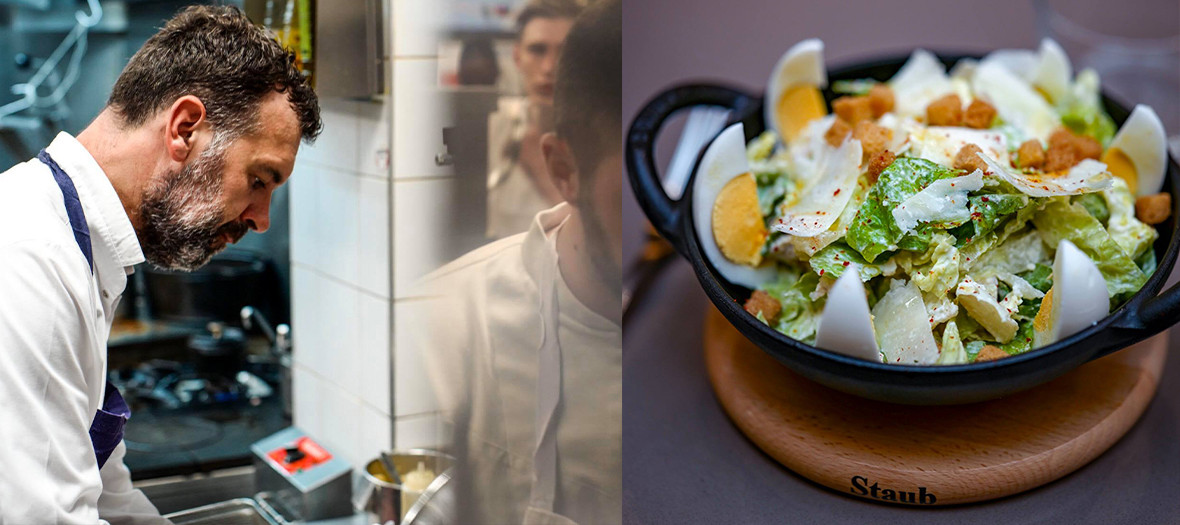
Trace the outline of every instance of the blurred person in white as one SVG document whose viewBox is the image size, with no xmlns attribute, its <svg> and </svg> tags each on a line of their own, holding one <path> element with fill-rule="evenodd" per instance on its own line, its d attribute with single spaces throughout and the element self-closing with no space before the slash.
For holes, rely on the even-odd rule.
<svg viewBox="0 0 1180 525">
<path fill-rule="evenodd" d="M 233 7 L 189 7 L 167 22 L 131 59 L 116 82 L 106 108 L 76 137 L 62 131 L 39 155 L 0 174 L 0 378 L 0 466 L 0 525 L 168 523 L 133 485 L 124 460 L 123 428 L 132 414 L 117 389 L 107 381 L 107 342 L 115 311 L 134 265 L 144 261 L 168 269 L 193 270 L 250 230 L 266 231 L 271 193 L 290 176 L 300 140 L 314 140 L 321 127 L 317 97 L 295 66 L 293 56 Z"/>
<path fill-rule="evenodd" d="M 573 22 L 583 8 L 582 0 L 530 0 L 516 16 L 517 38 L 512 55 L 523 85 L 525 96 L 500 97 L 497 110 L 489 116 L 489 172 L 487 184 L 487 238 L 498 239 L 528 230 L 535 214 L 562 201 L 562 196 L 547 174 L 541 146 L 541 136 L 553 130 L 553 106 L 556 66 L 563 44 Z"/>
<path fill-rule="evenodd" d="M 590 5 L 574 24 L 559 62 L 555 90 L 556 130 L 541 139 L 547 169 L 564 202 L 536 215 L 529 230 L 475 250 L 425 277 L 406 325 L 422 354 L 447 427 L 454 428 L 448 449 L 460 459 L 455 478 L 460 523 L 607 524 L 621 521 L 621 190 L 621 9 L 618 0 L 604 0 Z"/>
</svg>

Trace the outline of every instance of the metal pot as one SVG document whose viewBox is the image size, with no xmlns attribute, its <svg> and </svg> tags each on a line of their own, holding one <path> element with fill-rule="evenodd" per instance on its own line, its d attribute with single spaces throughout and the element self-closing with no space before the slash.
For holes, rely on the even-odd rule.
<svg viewBox="0 0 1180 525">
<path fill-rule="evenodd" d="M 1180 166 L 1171 158 L 1162 190 L 1172 194 L 1172 217 L 1157 226 L 1162 235 L 1154 244 L 1158 268 L 1139 292 L 1110 315 L 1093 326 L 1053 344 L 1000 360 L 952 366 L 900 366 L 861 360 L 808 345 L 781 334 L 746 313 L 741 307 L 751 290 L 726 281 L 703 256 L 692 219 L 692 180 L 684 196 L 674 200 L 665 193 L 655 164 L 654 143 L 663 124 L 675 111 L 699 105 L 721 106 L 732 110 L 731 122 L 743 121 L 747 141 L 765 130 L 761 98 L 725 86 L 699 84 L 674 87 L 656 96 L 639 112 L 630 127 L 625 147 L 627 167 L 634 194 L 653 225 L 691 264 L 705 292 L 722 314 L 743 334 L 764 351 L 802 375 L 827 386 L 862 397 L 907 404 L 959 404 L 999 397 L 1049 381 L 1084 363 L 1129 346 L 1170 327 L 1180 319 L 1180 285 L 1157 296 L 1176 261 L 1178 249 L 1177 218 L 1180 213 Z M 896 74 L 907 58 L 899 56 L 839 68 L 829 72 L 829 80 L 872 78 L 883 81 Z M 1130 114 L 1125 107 L 1104 95 L 1102 101 L 1113 119 L 1120 125 Z M 939 56 L 948 67 L 965 56 Z M 828 103 L 837 96 L 828 88 L 823 94 Z M 701 161 L 698 155 L 694 177 Z"/>
<path fill-rule="evenodd" d="M 437 475 L 424 491 L 410 493 L 400 484 L 386 480 L 398 479 L 388 474 L 380 459 L 370 460 L 357 479 L 353 491 L 355 508 L 376 517 L 378 523 L 392 522 L 401 525 L 413 523 L 427 523 L 428 517 L 442 516 L 454 511 L 439 503 L 446 497 L 440 495 L 451 487 L 451 469 L 455 463 L 455 458 L 440 452 L 423 449 L 411 449 L 390 452 L 390 458 L 398 472 L 398 478 L 403 479 L 421 463 Z"/>
<path fill-rule="evenodd" d="M 242 250 L 226 251 L 216 256 L 200 269 L 190 272 L 164 270 L 145 265 L 144 273 L 152 318 L 178 322 L 198 327 L 212 321 L 232 322 L 237 320 L 241 308 L 248 305 L 256 307 L 272 319 L 277 319 L 273 310 L 277 303 L 277 284 L 274 272 L 263 258 L 251 252 Z"/>
</svg>

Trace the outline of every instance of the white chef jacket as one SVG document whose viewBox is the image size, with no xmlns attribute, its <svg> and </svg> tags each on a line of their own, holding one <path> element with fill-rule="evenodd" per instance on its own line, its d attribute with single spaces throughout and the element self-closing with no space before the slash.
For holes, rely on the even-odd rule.
<svg viewBox="0 0 1180 525">
<path fill-rule="evenodd" d="M 537 215 L 530 231 L 481 247 L 426 277 L 419 290 L 429 297 L 409 304 L 408 322 L 398 329 L 409 330 L 425 362 L 445 419 L 454 425 L 454 448 L 467 471 L 457 474 L 457 481 L 469 485 L 462 491 L 464 512 L 481 523 L 522 523 L 534 480 L 533 454 L 536 448 L 538 363 L 545 313 L 540 311 L 540 275 L 548 269 L 557 274 L 557 254 L 550 241 L 570 214 L 570 206 L 563 204 Z M 561 400 L 556 414 L 557 486 L 553 512 L 585 525 L 621 522 L 621 327 L 589 309 L 576 298 L 561 277 L 556 278 L 557 333 L 561 357 Z"/>
<path fill-rule="evenodd" d="M 0 477 L 0 525 L 125 523 L 168 523 L 140 491 L 132 488 L 129 471 L 124 464 L 125 445 L 120 443 L 100 472 L 89 436 L 90 425 L 105 396 L 107 368 L 107 342 L 114 313 L 134 265 L 145 261 L 134 229 L 109 179 L 87 150 L 72 135 L 62 132 L 46 150 L 71 179 L 77 191 L 90 230 L 94 265 L 93 273 L 73 236 L 60 191 L 47 165 L 33 158 L 0 174 L 0 419 L 0 462 L 6 473 Z"/>
</svg>

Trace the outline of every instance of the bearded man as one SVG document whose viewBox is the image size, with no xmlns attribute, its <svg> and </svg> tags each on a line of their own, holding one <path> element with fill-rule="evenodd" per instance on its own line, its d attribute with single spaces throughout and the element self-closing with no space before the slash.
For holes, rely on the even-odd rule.
<svg viewBox="0 0 1180 525">
<path fill-rule="evenodd" d="M 166 269 L 195 270 L 249 230 L 266 231 L 271 195 L 290 176 L 301 140 L 313 141 L 322 127 L 317 99 L 287 51 L 233 7 L 192 7 L 176 15 L 133 56 L 115 84 L 106 108 L 76 137 L 62 131 L 38 156 L 0 174 L 0 324 L 0 443 L 0 461 L 9 473 L 0 478 L 0 523 L 167 523 L 142 493 L 133 488 L 124 462 L 123 425 L 131 415 L 119 392 L 107 382 L 107 341 L 114 313 L 134 265 L 145 261 Z"/>
</svg>

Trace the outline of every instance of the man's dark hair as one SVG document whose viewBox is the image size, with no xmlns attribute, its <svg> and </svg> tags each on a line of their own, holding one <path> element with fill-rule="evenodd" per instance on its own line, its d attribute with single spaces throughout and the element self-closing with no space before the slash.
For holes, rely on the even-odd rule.
<svg viewBox="0 0 1180 525">
<path fill-rule="evenodd" d="M 584 1 L 576 0 L 532 0 L 521 9 L 516 18 L 516 31 L 518 40 L 529 22 L 537 18 L 558 19 L 576 19 L 586 7 Z"/>
<path fill-rule="evenodd" d="M 586 10 L 576 21 L 566 39 L 557 67 L 554 100 L 556 133 L 570 144 L 583 178 L 588 177 L 603 156 L 621 146 L 621 3 L 617 0 L 599 0 Z"/>
<path fill-rule="evenodd" d="M 120 75 L 112 91 L 108 104 L 128 126 L 137 127 L 184 95 L 194 95 L 204 103 L 207 117 L 214 129 L 235 138 L 252 131 L 257 123 L 261 100 L 273 91 L 284 93 L 299 120 L 302 139 L 313 142 L 322 129 L 317 97 L 306 79 L 296 67 L 295 56 L 248 19 L 238 8 L 231 6 L 193 6 L 185 9 L 168 21 L 131 59 Z"/>
</svg>

